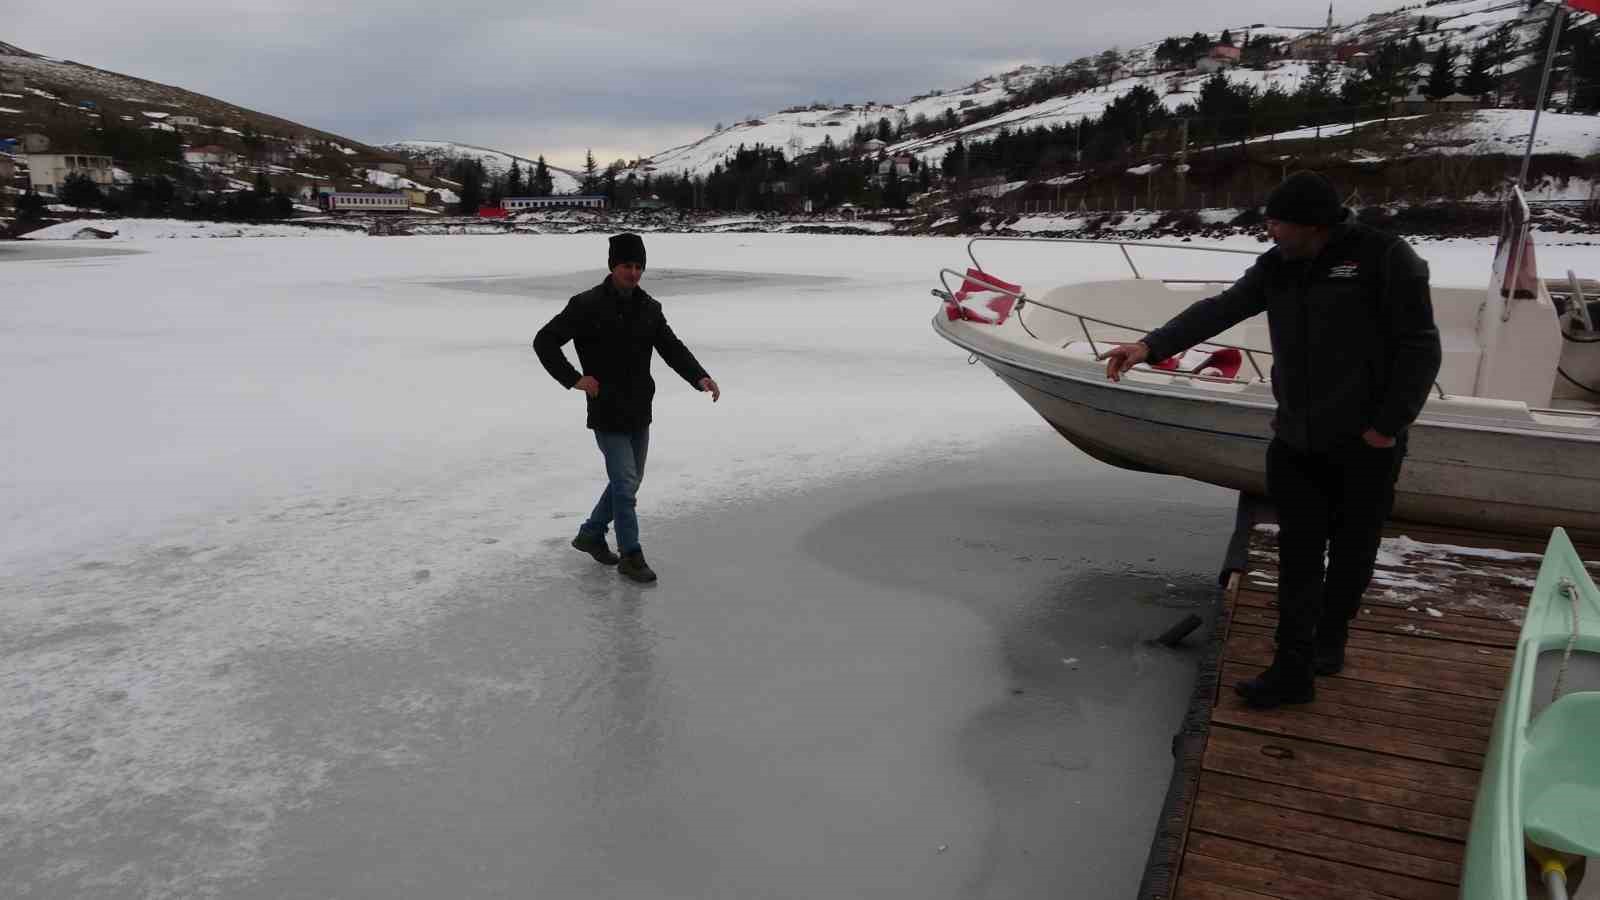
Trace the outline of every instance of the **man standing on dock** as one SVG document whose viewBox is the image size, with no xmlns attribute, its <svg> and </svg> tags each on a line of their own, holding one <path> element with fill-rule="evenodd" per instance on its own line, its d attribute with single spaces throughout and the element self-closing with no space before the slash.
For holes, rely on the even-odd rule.
<svg viewBox="0 0 1600 900">
<path fill-rule="evenodd" d="M 608 482 L 590 516 L 580 528 L 571 545 L 637 583 L 655 582 L 657 576 L 644 559 L 640 543 L 635 499 L 645 469 L 655 385 L 650 373 L 651 355 L 657 351 L 676 372 L 698 390 L 710 393 L 714 402 L 720 399 L 720 388 L 668 326 L 661 304 L 639 287 L 647 259 L 641 236 L 627 232 L 609 238 L 608 275 L 598 286 L 571 298 L 567 306 L 538 332 L 532 344 L 546 370 L 565 388 L 582 390 L 587 396 L 587 421 L 605 461 Z M 572 367 L 561 348 L 569 341 L 574 341 L 583 373 Z M 614 521 L 620 558 L 609 547 L 604 536 Z"/>
<path fill-rule="evenodd" d="M 1315 674 L 1334 675 L 1342 669 L 1349 624 L 1372 577 L 1383 524 L 1392 509 L 1395 484 L 1406 449 L 1407 429 L 1419 414 L 1441 366 L 1441 345 L 1432 312 L 1427 265 L 1402 239 L 1353 222 L 1332 185 L 1316 173 L 1300 172 L 1288 177 L 1269 197 L 1266 209 L 1267 229 L 1276 244 L 1223 293 L 1198 302 L 1136 343 L 1119 345 L 1107 353 L 1107 377 L 1114 381 L 1135 364 L 1172 357 L 1265 310 L 1273 354 L 1272 387 L 1277 407 L 1266 463 L 1267 488 L 1278 514 L 1280 559 L 1278 640 L 1272 664 L 1258 676 L 1235 684 L 1236 691 L 1254 708 L 1313 701 Z"/>
</svg>

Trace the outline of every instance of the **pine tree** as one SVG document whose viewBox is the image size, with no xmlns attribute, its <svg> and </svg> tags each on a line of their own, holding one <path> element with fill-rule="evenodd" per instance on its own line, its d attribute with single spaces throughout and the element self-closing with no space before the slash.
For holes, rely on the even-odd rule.
<svg viewBox="0 0 1600 900">
<path fill-rule="evenodd" d="M 1433 57 L 1431 70 L 1423 91 L 1424 96 L 1431 100 L 1439 101 L 1455 92 L 1455 63 L 1457 51 L 1447 42 L 1440 45 Z"/>
<path fill-rule="evenodd" d="M 506 196 L 522 196 L 524 191 L 523 176 L 518 161 L 514 159 L 507 176 L 505 190 Z"/>
<path fill-rule="evenodd" d="M 582 194 L 589 195 L 597 193 L 600 187 L 598 168 L 591 150 L 586 151 L 586 160 L 584 166 L 580 189 Z"/>
<path fill-rule="evenodd" d="M 1460 92 L 1469 96 L 1481 98 L 1493 92 L 1494 88 L 1492 51 L 1488 42 L 1475 47 L 1471 55 L 1467 72 L 1463 76 L 1459 85 Z"/>
<path fill-rule="evenodd" d="M 467 162 L 460 172 L 460 184 L 458 214 L 466 216 L 476 215 L 484 200 L 484 172 L 481 162 L 473 160 Z"/>
<path fill-rule="evenodd" d="M 73 206 L 86 208 L 98 206 L 103 198 L 100 188 L 83 172 L 75 171 L 67 175 L 59 192 L 60 199 L 63 203 Z"/>
<path fill-rule="evenodd" d="M 541 154 L 537 160 L 530 184 L 530 194 L 538 197 L 549 196 L 553 191 L 553 179 L 544 158 Z"/>
</svg>

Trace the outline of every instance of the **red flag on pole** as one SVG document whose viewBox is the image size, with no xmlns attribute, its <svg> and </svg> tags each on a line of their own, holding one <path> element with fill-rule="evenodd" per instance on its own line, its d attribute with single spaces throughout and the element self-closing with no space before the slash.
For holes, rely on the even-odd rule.
<svg viewBox="0 0 1600 900">
<path fill-rule="evenodd" d="M 1600 0 L 1566 0 L 1568 6 L 1575 9 L 1595 14 L 1600 15 Z"/>
</svg>

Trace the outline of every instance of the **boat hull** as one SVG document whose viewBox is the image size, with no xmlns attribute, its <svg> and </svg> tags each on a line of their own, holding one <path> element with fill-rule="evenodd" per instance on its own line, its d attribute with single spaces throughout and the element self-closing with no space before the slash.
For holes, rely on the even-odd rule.
<svg viewBox="0 0 1600 900">
<path fill-rule="evenodd" d="M 1105 381 L 1102 371 L 1061 367 L 1053 371 L 987 354 L 972 344 L 957 341 L 974 353 L 1059 433 L 1095 459 L 1127 469 L 1181 476 L 1256 495 L 1266 494 L 1265 456 L 1274 408 L 1268 396 L 1219 402 L 1180 391 L 1140 388 Z M 1541 535 L 1560 525 L 1580 540 L 1600 540 L 1600 441 L 1433 421 L 1426 414 L 1411 428 L 1407 459 L 1397 484 L 1395 519 Z"/>
</svg>

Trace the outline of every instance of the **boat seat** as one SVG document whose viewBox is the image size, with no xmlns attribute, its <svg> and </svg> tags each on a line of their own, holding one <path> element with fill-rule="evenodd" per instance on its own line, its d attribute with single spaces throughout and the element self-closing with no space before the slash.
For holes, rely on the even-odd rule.
<svg viewBox="0 0 1600 900">
<path fill-rule="evenodd" d="M 1576 691 L 1562 696 L 1541 713 L 1528 733 L 1529 749 L 1523 765 L 1522 815 L 1526 836 L 1536 844 L 1555 850 L 1589 856 L 1600 856 L 1600 767 L 1595 764 L 1595 748 L 1600 747 L 1600 691 Z"/>
</svg>

